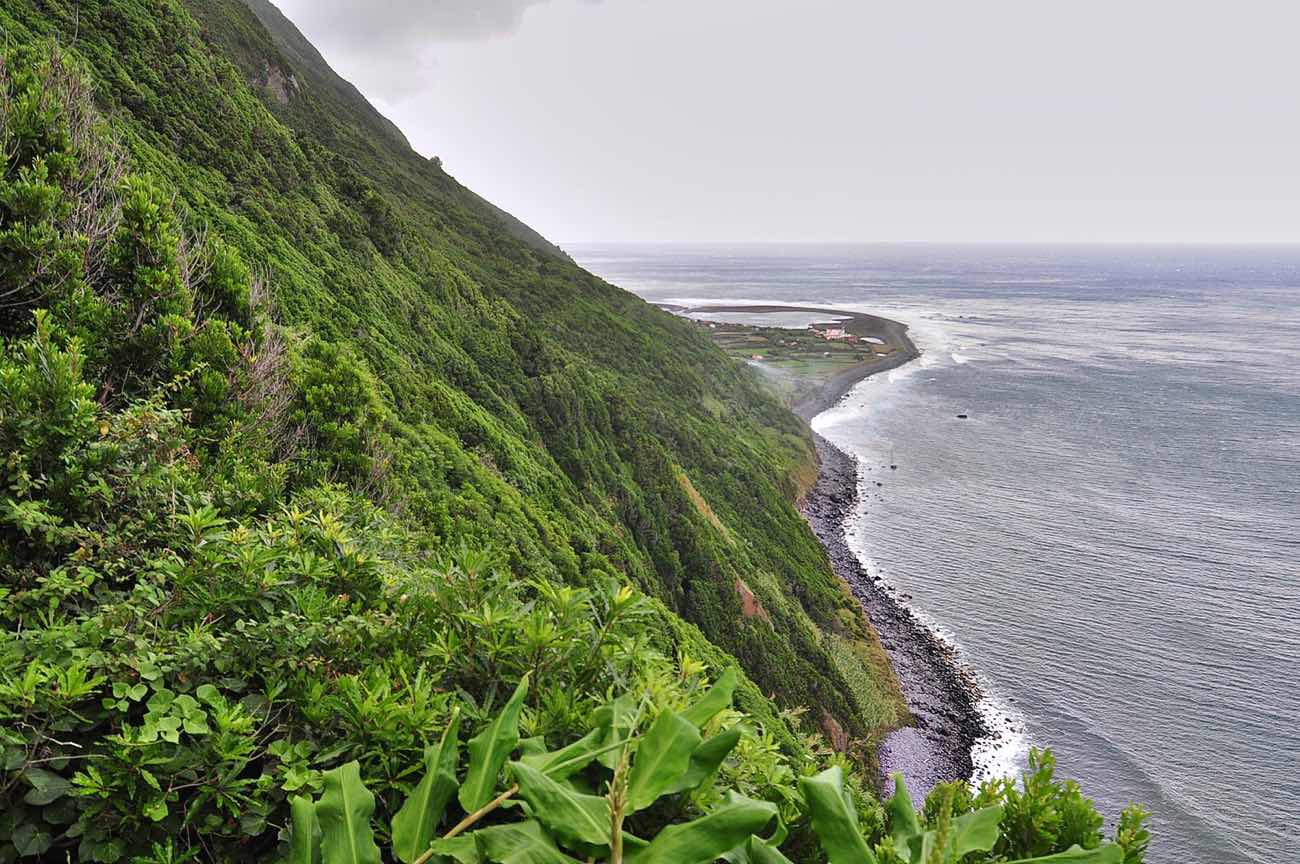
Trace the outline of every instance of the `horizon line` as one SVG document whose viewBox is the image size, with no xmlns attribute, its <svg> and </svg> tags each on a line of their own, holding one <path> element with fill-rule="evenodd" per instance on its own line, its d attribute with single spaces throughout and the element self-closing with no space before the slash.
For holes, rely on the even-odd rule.
<svg viewBox="0 0 1300 864">
<path fill-rule="evenodd" d="M 779 240 L 764 239 L 754 240 L 720 239 L 698 240 L 660 239 L 594 239 L 559 241 L 550 241 L 561 248 L 605 245 L 644 246 L 857 246 L 972 246 L 1103 247 L 1300 247 L 1300 238 L 1283 240 L 1189 239 L 1085 240 L 1055 239 L 923 239 L 817 240 L 813 239 Z"/>
</svg>

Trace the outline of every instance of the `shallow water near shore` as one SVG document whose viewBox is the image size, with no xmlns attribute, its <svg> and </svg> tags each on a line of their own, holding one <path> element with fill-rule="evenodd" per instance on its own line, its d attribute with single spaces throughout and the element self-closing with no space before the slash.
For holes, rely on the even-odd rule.
<svg viewBox="0 0 1300 864">
<path fill-rule="evenodd" d="M 905 321 L 924 354 L 921 360 L 863 382 L 814 423 L 819 432 L 862 461 L 860 501 L 847 530 L 852 550 L 925 619 L 949 637 L 986 686 L 992 710 L 1008 714 L 1023 728 L 975 754 L 988 773 L 1020 769 L 1028 746 L 1053 747 L 1063 773 L 1077 778 L 1110 818 L 1132 799 L 1156 812 L 1152 864 L 1292 861 L 1300 834 L 1300 320 L 1300 250 L 1256 248 L 736 247 L 624 247 L 570 249 L 585 267 L 652 300 L 766 301 L 851 307 Z"/>
</svg>

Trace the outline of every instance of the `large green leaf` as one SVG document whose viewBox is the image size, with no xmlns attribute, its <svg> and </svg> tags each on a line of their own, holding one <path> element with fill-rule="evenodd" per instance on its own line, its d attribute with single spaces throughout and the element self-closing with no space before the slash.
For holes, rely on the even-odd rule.
<svg viewBox="0 0 1300 864">
<path fill-rule="evenodd" d="M 614 746 L 630 736 L 638 714 L 638 699 L 628 692 L 593 711 L 593 726 L 602 731 L 599 762 L 612 770 L 616 768 L 621 757 L 620 750 Z"/>
<path fill-rule="evenodd" d="M 889 817 L 890 833 L 894 841 L 895 848 L 900 850 L 909 848 L 909 844 L 922 833 L 918 818 L 901 774 L 894 773 L 895 792 L 885 807 Z"/>
<path fill-rule="evenodd" d="M 462 864 L 480 864 L 485 859 L 479 850 L 476 838 L 473 834 L 463 834 L 453 838 L 436 840 L 431 844 L 430 848 L 434 853 L 433 861 L 442 864 L 450 860 Z"/>
<path fill-rule="evenodd" d="M 460 787 L 458 795 L 461 806 L 469 813 L 475 812 L 494 798 L 499 774 L 519 740 L 518 722 L 528 688 L 528 676 L 525 675 L 506 704 L 493 721 L 468 743 L 469 763 L 464 783 Z"/>
<path fill-rule="evenodd" d="M 976 851 L 990 851 L 996 843 L 1003 809 L 999 804 L 964 814 L 953 821 L 952 842 L 954 860 L 960 861 L 966 854 Z"/>
<path fill-rule="evenodd" d="M 517 750 L 521 756 L 533 756 L 542 754 L 546 752 L 546 744 L 544 736 L 533 736 L 526 738 L 521 738 L 517 746 Z"/>
<path fill-rule="evenodd" d="M 323 774 L 324 790 L 314 809 L 320 826 L 322 858 L 326 864 L 381 864 L 380 852 L 374 841 L 370 820 L 375 804 L 374 795 L 362 784 L 358 762 L 353 761 Z"/>
<path fill-rule="evenodd" d="M 769 802 L 753 800 L 731 791 L 719 806 L 704 816 L 683 824 L 672 825 L 662 830 L 646 847 L 629 850 L 625 858 L 628 864 L 705 864 L 713 861 L 745 842 L 749 836 L 760 832 L 777 816 L 777 806 Z"/>
<path fill-rule="evenodd" d="M 768 844 L 756 837 L 751 837 L 749 844 L 749 853 L 752 864 L 794 864 L 774 846 Z"/>
<path fill-rule="evenodd" d="M 722 762 L 737 744 L 741 736 L 741 729 L 737 726 L 716 735 L 700 744 L 691 755 L 687 770 L 664 790 L 664 794 L 670 794 L 697 788 L 717 771 Z"/>
<path fill-rule="evenodd" d="M 595 758 L 604 738 L 604 729 L 597 728 L 590 731 L 580 739 L 558 750 L 533 753 L 521 756 L 520 761 L 556 780 L 562 780 L 583 769 Z"/>
<path fill-rule="evenodd" d="M 33 767 L 26 770 L 22 776 L 31 784 L 32 789 L 27 792 L 23 799 L 28 804 L 35 806 L 45 806 L 63 796 L 67 795 L 72 789 L 72 783 L 60 775 L 45 769 L 37 767 Z"/>
<path fill-rule="evenodd" d="M 870 850 L 858 827 L 856 811 L 844 785 L 842 768 L 834 766 L 817 775 L 800 779 L 799 784 L 811 816 L 812 825 L 831 864 L 876 864 L 876 858 Z"/>
<path fill-rule="evenodd" d="M 724 672 L 706 694 L 682 713 L 682 717 L 698 728 L 703 726 L 714 716 L 731 705 L 734 691 L 738 681 L 738 676 L 735 668 L 731 667 Z"/>
<path fill-rule="evenodd" d="M 664 794 L 687 773 L 693 752 L 701 745 L 701 736 L 694 725 L 675 713 L 666 710 L 661 712 L 637 746 L 635 758 L 628 776 L 627 795 L 631 813 L 647 807 Z"/>
<path fill-rule="evenodd" d="M 456 708 L 438 746 L 425 749 L 425 775 L 392 820 L 392 845 L 394 854 L 406 864 L 413 864 L 429 847 L 435 836 L 437 825 L 447 805 L 457 788 L 456 770 L 459 757 L 459 734 L 460 712 Z"/>
<path fill-rule="evenodd" d="M 292 827 L 289 864 L 321 864 L 320 831 L 315 805 L 308 797 L 296 796 L 290 800 L 290 808 Z"/>
<path fill-rule="evenodd" d="M 995 805 L 961 815 L 953 820 L 944 846 L 938 849 L 939 836 L 936 830 L 922 830 L 901 777 L 894 775 L 896 791 L 888 805 L 895 851 L 912 864 L 924 864 L 931 861 L 958 862 L 971 852 L 991 850 L 996 843 L 1003 807 Z M 913 826 L 917 833 L 908 833 Z"/>
<path fill-rule="evenodd" d="M 721 856 L 729 864 L 794 864 L 778 850 L 775 845 L 755 836 L 751 836 L 747 842 Z"/>
<path fill-rule="evenodd" d="M 520 794 L 532 809 L 532 815 L 547 826 L 559 837 L 593 845 L 608 845 L 611 838 L 611 815 L 608 800 L 604 797 L 580 793 L 564 783 L 553 780 L 537 770 L 521 762 L 511 762 L 510 768 L 520 788 Z"/>
<path fill-rule="evenodd" d="M 1065 852 L 1031 859 L 1021 859 L 1007 864 L 1122 864 L 1124 857 L 1123 849 L 1115 844 L 1106 844 L 1096 849 L 1088 850 L 1075 846 Z"/>
<path fill-rule="evenodd" d="M 574 860 L 561 852 L 537 822 L 526 821 L 487 828 L 473 833 L 480 852 L 487 860 L 501 864 L 577 864 Z"/>
</svg>

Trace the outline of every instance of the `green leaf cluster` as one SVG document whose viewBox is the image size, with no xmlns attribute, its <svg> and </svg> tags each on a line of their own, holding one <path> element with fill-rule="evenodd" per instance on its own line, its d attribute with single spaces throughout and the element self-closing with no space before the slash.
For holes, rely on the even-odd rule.
<svg viewBox="0 0 1300 864">
<path fill-rule="evenodd" d="M 775 805 L 730 791 L 704 814 L 688 820 L 645 819 L 640 815 L 662 798 L 704 783 L 736 741 L 723 732 L 705 741 L 688 717 L 724 708 L 736 681 L 726 678 L 681 714 L 663 709 L 652 722 L 643 722 L 644 699 L 628 724 L 616 723 L 625 714 L 626 696 L 594 712 L 590 732 L 568 746 L 510 761 L 509 753 L 519 746 L 518 717 L 528 683 L 522 681 L 500 712 L 470 744 L 465 776 L 458 781 L 458 719 L 455 715 L 437 746 L 426 752 L 425 775 L 392 820 L 393 856 L 405 864 L 426 864 L 431 861 L 479 863 L 606 861 L 612 864 L 703 864 L 723 859 L 732 864 L 790 864 L 780 847 L 790 834 Z M 863 831 L 852 792 L 839 765 L 799 781 L 813 837 L 829 864 L 971 864 L 996 861 L 1011 864 L 1122 864 L 1143 859 L 1146 841 L 1135 836 L 1145 816 L 1129 810 L 1114 843 L 1103 843 L 1099 832 L 1079 838 L 1052 832 L 1050 802 L 1070 799 L 1076 787 L 1052 780 L 1050 754 L 1035 754 L 1021 794 L 1006 780 L 985 784 L 977 798 L 1000 801 L 984 804 L 956 785 L 940 785 L 918 814 L 900 775 L 888 805 L 888 831 Z M 383 857 L 373 828 L 374 798 L 361 781 L 356 762 L 327 773 L 324 792 L 316 802 L 296 798 L 290 864 L 379 864 Z M 447 812 L 458 787 L 462 818 Z M 1028 844 L 1043 847 L 1030 858 L 1019 853 Z M 629 829 L 636 823 L 656 832 L 640 836 Z M 617 753 L 612 770 L 599 756 Z M 709 748 L 709 741 L 727 741 L 725 748 Z M 698 773 L 693 767 L 697 759 L 709 764 Z"/>
</svg>

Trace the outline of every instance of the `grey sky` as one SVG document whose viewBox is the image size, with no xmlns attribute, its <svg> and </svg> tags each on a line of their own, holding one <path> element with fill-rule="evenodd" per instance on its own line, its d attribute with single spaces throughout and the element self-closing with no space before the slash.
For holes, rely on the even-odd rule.
<svg viewBox="0 0 1300 864">
<path fill-rule="evenodd" d="M 1146 240 L 1300 241 L 1300 53 L 1293 44 L 1300 27 L 1300 5 L 1289 2 L 1169 0 L 916 0 L 602 0 L 280 0 L 282 7 L 343 76 L 354 82 L 427 155 L 439 154 L 455 177 L 562 244 L 591 241 Z"/>
</svg>

